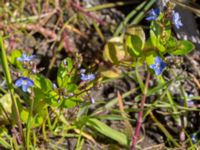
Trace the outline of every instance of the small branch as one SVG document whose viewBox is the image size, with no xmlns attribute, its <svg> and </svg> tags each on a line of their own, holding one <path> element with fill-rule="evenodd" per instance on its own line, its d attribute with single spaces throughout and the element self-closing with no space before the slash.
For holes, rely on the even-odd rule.
<svg viewBox="0 0 200 150">
<path fill-rule="evenodd" d="M 140 111 L 138 115 L 137 124 L 135 130 L 135 132 L 132 138 L 132 141 L 131 150 L 135 150 L 135 145 L 136 147 L 137 140 L 140 134 L 140 130 L 142 123 L 143 114 L 145 101 L 146 101 L 146 95 L 147 91 L 150 78 L 150 73 L 148 72 L 145 84 L 145 87 L 144 92 L 142 96 L 141 102 Z"/>
</svg>

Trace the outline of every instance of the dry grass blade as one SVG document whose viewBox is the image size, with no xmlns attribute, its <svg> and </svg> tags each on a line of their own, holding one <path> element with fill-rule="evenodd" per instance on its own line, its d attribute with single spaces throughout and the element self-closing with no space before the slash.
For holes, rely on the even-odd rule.
<svg viewBox="0 0 200 150">
<path fill-rule="evenodd" d="M 128 120 L 128 114 L 124 111 L 124 107 L 122 97 L 119 91 L 117 92 L 118 98 L 118 103 L 121 114 L 124 119 L 124 122 L 127 132 L 131 138 L 133 131 L 133 129 L 129 121 Z"/>
<path fill-rule="evenodd" d="M 190 2 L 188 6 L 188 4 L 183 2 L 180 0 L 172 0 L 173 2 L 182 7 L 193 12 L 194 13 L 198 16 L 200 16 L 200 6 L 198 4 Z"/>
</svg>

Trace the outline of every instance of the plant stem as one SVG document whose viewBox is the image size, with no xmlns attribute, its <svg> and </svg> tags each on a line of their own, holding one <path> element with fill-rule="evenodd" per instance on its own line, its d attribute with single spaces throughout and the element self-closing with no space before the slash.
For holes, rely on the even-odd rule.
<svg viewBox="0 0 200 150">
<path fill-rule="evenodd" d="M 181 126 L 181 119 L 179 115 L 176 114 L 178 114 L 178 110 L 176 104 L 175 104 L 171 94 L 167 88 L 167 93 L 166 94 L 170 104 L 171 104 L 171 108 L 173 111 L 173 113 L 176 113 L 172 116 L 176 122 L 178 126 Z M 165 81 L 163 77 L 161 75 L 159 79 L 159 80 L 161 83 L 165 83 Z"/>
<path fill-rule="evenodd" d="M 180 145 L 175 141 L 173 137 L 167 130 L 157 119 L 153 114 L 151 111 L 150 114 L 149 114 L 152 119 L 160 129 L 165 135 L 174 145 L 175 146 L 180 147 Z"/>
<path fill-rule="evenodd" d="M 16 117 L 19 130 L 21 137 L 22 141 L 23 139 L 23 143 L 25 146 L 25 140 L 23 132 L 22 124 L 21 122 L 20 115 L 18 107 L 15 96 L 14 95 L 14 88 L 12 84 L 11 74 L 10 73 L 8 64 L 5 50 L 3 42 L 3 39 L 0 35 L 0 58 L 2 62 L 2 66 L 6 80 L 6 81 L 9 91 L 12 101 L 13 107 L 15 112 L 13 112 L 16 116 L 14 117 Z"/>
<path fill-rule="evenodd" d="M 131 150 L 135 150 L 135 145 L 136 147 L 137 140 L 140 134 L 140 130 L 142 123 L 143 114 L 144 106 L 146 100 L 146 96 L 148 88 L 148 86 L 150 78 L 150 73 L 148 72 L 145 84 L 145 88 L 142 96 L 141 102 L 140 111 L 138 115 L 137 124 L 135 130 L 135 132 L 132 138 L 132 141 Z"/>
<path fill-rule="evenodd" d="M 134 19 L 131 23 L 131 26 L 133 24 L 137 24 L 142 20 L 145 15 L 146 11 L 148 11 L 151 6 L 157 1 L 155 0 L 150 0 L 152 1 L 148 1 L 150 2 L 145 6 L 143 10 L 141 11 L 140 12 Z"/>
<path fill-rule="evenodd" d="M 27 150 L 29 150 L 30 144 L 29 146 L 30 142 L 30 136 L 31 126 L 32 116 L 34 101 L 34 99 L 31 99 L 31 101 L 29 115 L 27 123 L 26 137 L 26 146 Z"/>
<path fill-rule="evenodd" d="M 125 27 L 132 18 L 136 13 L 140 12 L 139 13 L 133 20 L 130 24 L 133 25 L 133 24 L 135 25 L 139 23 L 143 18 L 145 16 L 145 12 L 157 1 L 155 0 L 151 0 L 147 1 L 147 0 L 143 2 L 139 5 L 132 11 L 130 12 L 124 20 L 118 27 L 114 34 L 114 36 L 117 36 L 122 32 L 123 28 L 124 27 Z"/>
<path fill-rule="evenodd" d="M 114 34 L 114 36 L 118 36 L 122 31 L 124 26 L 125 27 L 127 25 L 130 20 L 136 13 L 142 9 L 147 2 L 148 1 L 145 1 L 143 2 L 139 5 L 132 11 L 127 15 L 123 22 L 119 25 Z"/>
</svg>

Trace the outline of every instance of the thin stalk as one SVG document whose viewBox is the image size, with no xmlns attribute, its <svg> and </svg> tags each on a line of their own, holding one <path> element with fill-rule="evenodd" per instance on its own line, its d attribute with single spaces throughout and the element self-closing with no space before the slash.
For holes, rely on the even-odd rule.
<svg viewBox="0 0 200 150">
<path fill-rule="evenodd" d="M 25 144 L 25 140 L 23 132 L 22 124 L 21 122 L 20 115 L 18 107 L 15 96 L 14 95 L 14 88 L 12 84 L 12 81 L 10 72 L 7 59 L 5 50 L 3 42 L 3 38 L 1 36 L 0 39 L 0 58 L 2 62 L 2 66 L 6 80 L 7 85 L 8 87 L 12 102 L 14 110 L 15 117 L 16 117 L 19 130 L 21 138 L 23 141 L 24 146 Z"/>
<path fill-rule="evenodd" d="M 167 130 L 157 119 L 153 114 L 154 113 L 150 112 L 150 116 L 152 119 L 160 129 L 165 135 L 175 146 L 180 147 L 180 145 L 175 141 L 173 137 Z"/>
<path fill-rule="evenodd" d="M 81 147 L 83 143 L 82 142 L 83 139 L 81 134 L 79 134 L 76 146 L 76 150 L 81 150 L 82 147 Z M 80 131 L 82 132 L 82 127 Z"/>
<path fill-rule="evenodd" d="M 150 0 L 152 1 L 148 1 L 150 2 L 145 6 L 143 10 L 141 11 L 140 12 L 134 19 L 131 23 L 131 25 L 134 24 L 134 25 L 139 23 L 143 18 L 145 15 L 146 11 L 148 11 L 156 1 L 157 0 Z"/>
<path fill-rule="evenodd" d="M 166 94 L 170 104 L 173 111 L 173 113 L 175 113 L 175 116 L 174 114 L 173 116 L 173 117 L 176 122 L 180 127 L 181 125 L 181 119 L 179 115 L 177 115 L 176 114 L 178 114 L 178 110 L 175 103 L 174 102 L 174 101 L 171 94 L 167 88 Z M 161 81 L 159 82 L 165 83 L 165 81 L 163 77 L 161 75 L 159 79 Z"/>
<path fill-rule="evenodd" d="M 42 125 L 42 132 L 43 138 L 46 142 L 47 140 L 47 135 L 45 127 L 46 127 L 46 120 L 45 120 Z"/>
<path fill-rule="evenodd" d="M 143 2 L 139 5 L 132 11 L 127 15 L 123 22 L 119 25 L 114 34 L 114 36 L 118 36 L 122 31 L 123 29 L 128 23 L 131 19 L 137 12 L 141 11 L 141 10 L 145 5 L 147 2 L 148 1 L 145 1 Z"/>
<path fill-rule="evenodd" d="M 138 137 L 139 137 L 140 133 L 140 129 L 142 124 L 143 118 L 144 105 L 146 100 L 146 96 L 148 88 L 148 86 L 150 78 L 150 73 L 148 72 L 145 84 L 145 86 L 141 101 L 140 110 L 139 114 L 138 115 L 137 124 L 135 130 L 135 132 L 132 138 L 132 141 L 131 150 L 135 150 L 136 145 Z"/>
<path fill-rule="evenodd" d="M 34 99 L 31 99 L 31 101 L 29 113 L 27 124 L 26 137 L 26 146 L 27 150 L 31 149 L 30 148 L 30 134 L 31 128 L 32 116 L 34 101 Z"/>
</svg>

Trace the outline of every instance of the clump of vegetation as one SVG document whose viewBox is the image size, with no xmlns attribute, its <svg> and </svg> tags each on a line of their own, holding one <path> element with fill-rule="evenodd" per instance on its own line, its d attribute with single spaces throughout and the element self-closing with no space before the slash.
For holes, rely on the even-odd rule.
<svg viewBox="0 0 200 150">
<path fill-rule="evenodd" d="M 112 24 L 96 16 L 95 11 L 112 7 L 123 6 L 136 3 L 130 2 L 117 2 L 86 8 L 73 0 L 66 1 L 45 1 L 34 3 L 22 1 L 3 4 L 1 18 L 5 19 L 0 26 L 3 30 L 0 37 L 0 63 L 2 67 L 2 85 L 0 89 L 1 131 L 0 146 L 5 149 L 84 149 L 84 147 L 91 149 L 141 149 L 140 143 L 142 139 L 148 137 L 150 132 L 158 133 L 164 140 L 156 144 L 152 142 L 150 149 L 172 147 L 193 149 L 198 148 L 200 139 L 200 130 L 197 122 L 191 120 L 199 116 L 198 95 L 188 95 L 184 83 L 191 80 L 188 76 L 183 75 L 184 71 L 179 72 L 175 69 L 181 66 L 175 62 L 175 68 L 168 59 L 180 58 L 191 52 L 195 47 L 191 41 L 177 39 L 172 28 L 181 29 L 184 25 L 178 12 L 174 11 L 175 3 L 170 1 L 163 3 L 163 9 L 152 7 L 156 0 L 138 1 L 138 6 L 134 8 L 120 24 Z M 95 94 L 103 87 L 110 83 L 119 81 L 119 79 L 127 79 L 135 86 L 127 91 L 117 89 L 114 93 L 114 98 L 102 99 Z M 24 50 L 17 40 L 22 41 L 23 36 L 27 31 L 30 42 Z M 38 45 L 41 41 L 45 43 L 45 53 Z M 108 32 L 111 37 L 106 43 L 104 32 Z M 85 35 L 86 31 L 94 33 L 94 38 L 90 39 L 90 35 Z M 192 75 L 192 82 L 199 83 L 196 77 Z M 98 44 L 98 39 L 100 43 L 98 48 L 94 43 Z M 144 20 L 145 26 L 140 22 Z M 90 46 L 84 46 L 88 42 Z M 90 51 L 84 49 L 90 47 Z M 99 51 L 104 47 L 103 52 Z M 109 93 L 109 88 L 105 92 Z M 97 15 L 102 17 L 101 13 Z M 19 3 L 20 7 L 16 7 Z"/>
</svg>

